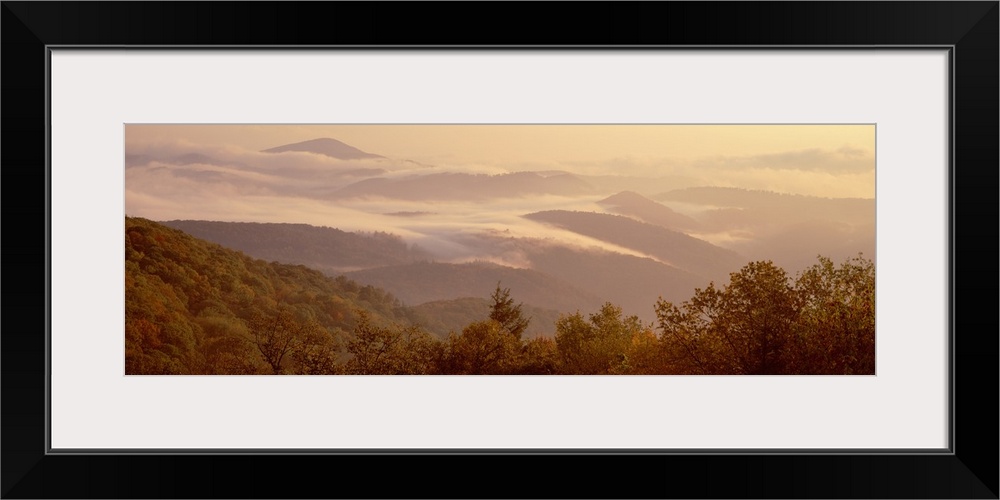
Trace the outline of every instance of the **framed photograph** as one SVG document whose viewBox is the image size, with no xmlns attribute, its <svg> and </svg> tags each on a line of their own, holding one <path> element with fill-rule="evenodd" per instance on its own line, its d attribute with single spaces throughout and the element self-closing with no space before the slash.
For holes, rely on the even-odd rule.
<svg viewBox="0 0 1000 500">
<path fill-rule="evenodd" d="M 332 488 L 328 496 L 451 496 L 441 473 L 485 481 L 497 472 L 481 460 L 527 468 L 569 465 L 596 479 L 577 485 L 545 480 L 537 492 L 511 479 L 484 496 L 889 497 L 998 498 L 997 447 L 996 420 L 996 336 L 996 316 L 978 302 L 995 303 L 996 289 L 978 280 L 995 275 L 997 171 L 997 3 L 676 3 L 578 7 L 583 18 L 622 17 L 651 38 L 622 33 L 607 40 L 571 27 L 554 42 L 525 45 L 457 27 L 448 41 L 438 19 L 418 29 L 405 21 L 421 14 L 474 15 L 474 4 L 116 4 L 4 2 L 4 164 L 25 202 L 8 203 L 8 215 L 22 214 L 43 193 L 44 232 L 36 248 L 46 273 L 38 292 L 8 299 L 9 310 L 37 311 L 44 327 L 8 327 L 4 340 L 4 497 L 300 497 L 320 482 L 276 479 L 315 464 L 353 475 L 378 466 L 400 481 Z M 319 19 L 378 19 L 384 38 L 361 26 L 331 33 Z M 359 251 L 324 261 L 324 249 L 352 246 Z M 681 19 L 716 18 L 700 32 Z M 498 19 L 523 19 L 514 3 Z M 552 25 L 532 16 L 528 34 Z M 6 251 L 27 255 L 16 238 Z M 246 481 L 248 470 L 273 482 Z"/>
</svg>

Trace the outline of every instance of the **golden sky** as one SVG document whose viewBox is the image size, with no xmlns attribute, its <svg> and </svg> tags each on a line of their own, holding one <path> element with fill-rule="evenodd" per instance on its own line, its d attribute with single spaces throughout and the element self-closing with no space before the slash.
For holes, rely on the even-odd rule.
<svg viewBox="0 0 1000 500">
<path fill-rule="evenodd" d="M 636 157 L 690 159 L 718 156 L 748 156 L 818 148 L 836 150 L 844 147 L 874 151 L 874 125 L 535 125 L 529 126 L 491 125 L 143 125 L 129 127 L 126 137 L 129 142 L 169 141 L 182 140 L 198 144 L 229 145 L 258 150 L 321 137 L 331 137 L 363 150 L 390 157 L 451 158 L 455 161 L 488 162 L 531 162 L 592 160 L 630 155 Z"/>
<path fill-rule="evenodd" d="M 523 219 L 522 215 L 544 210 L 601 211 L 599 200 L 626 190 L 652 199 L 674 190 L 695 187 L 737 188 L 833 198 L 875 198 L 875 125 L 383 125 L 125 125 L 125 214 L 159 220 L 181 219 L 301 223 L 330 226 L 349 231 L 384 230 L 456 259 L 454 234 L 485 230 L 514 231 L 521 236 L 550 238 L 554 230 Z M 573 173 L 586 189 L 563 193 L 559 189 L 529 196 L 475 191 L 471 184 L 454 184 L 469 177 L 437 174 L 501 174 L 510 172 L 541 172 L 537 177 L 516 176 L 512 179 L 544 179 L 556 172 Z M 339 159 L 307 152 L 264 153 L 265 149 L 327 137 L 384 158 Z M 724 232 L 700 236 L 715 242 L 738 242 L 747 235 Z M 672 209 L 693 214 L 717 207 L 672 203 Z M 398 217 L 399 213 L 422 214 L 426 217 Z M 412 179 L 426 179 L 425 184 L 408 184 Z"/>
</svg>

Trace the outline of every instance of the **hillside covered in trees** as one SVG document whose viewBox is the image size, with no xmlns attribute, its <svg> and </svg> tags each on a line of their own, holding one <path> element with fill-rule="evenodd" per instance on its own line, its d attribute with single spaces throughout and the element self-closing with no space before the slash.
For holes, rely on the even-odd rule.
<svg viewBox="0 0 1000 500">
<path fill-rule="evenodd" d="M 125 374 L 739 374 L 874 374 L 874 264 L 860 256 L 838 264 L 825 258 L 793 277 L 769 261 L 755 261 L 733 271 L 727 284 L 694 289 L 689 301 L 658 300 L 654 305 L 656 322 L 646 322 L 610 302 L 585 311 L 544 318 L 518 300 L 498 282 L 487 300 L 456 315 L 462 326 L 449 328 L 448 336 L 430 334 L 426 319 L 445 317 L 455 304 L 437 304 L 420 309 L 407 307 L 384 290 L 342 277 L 331 277 L 301 265 L 269 263 L 145 219 L 125 218 Z M 532 323 L 550 334 L 537 336 L 527 334 Z"/>
<path fill-rule="evenodd" d="M 186 374 L 282 372 L 290 368 L 306 370 L 309 363 L 334 362 L 339 358 L 336 343 L 355 329 L 362 310 L 370 319 L 385 322 L 404 321 L 406 312 L 395 298 L 374 287 L 360 285 L 345 278 L 334 279 L 301 265 L 268 263 L 145 219 L 125 217 L 126 373 L 182 373 Z M 301 345 L 299 349 L 279 345 L 283 340 L 264 336 L 295 332 Z M 271 321 L 273 333 L 263 333 L 253 328 Z"/>
<path fill-rule="evenodd" d="M 348 271 L 382 266 L 397 265 L 427 260 L 432 256 L 421 249 L 408 245 L 399 237 L 385 232 L 355 233 L 328 227 L 319 227 L 301 224 L 233 222 L 176 220 L 161 222 L 166 226 L 181 230 L 193 236 L 214 242 L 264 260 L 303 265 L 331 274 L 338 274 Z"/>
</svg>

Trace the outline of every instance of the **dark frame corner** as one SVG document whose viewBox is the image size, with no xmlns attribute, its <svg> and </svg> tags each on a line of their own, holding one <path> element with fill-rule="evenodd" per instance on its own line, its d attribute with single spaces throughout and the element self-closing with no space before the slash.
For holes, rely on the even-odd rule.
<svg viewBox="0 0 1000 500">
<path fill-rule="evenodd" d="M 1000 2 L 679 2 L 559 4 L 558 9 L 573 9 L 573 22 L 528 4 L 457 3 L 85 2 L 2 2 L 3 138 L 2 161 L 7 179 L 5 213 L 9 237 L 2 249 L 4 258 L 29 274 L 4 294 L 6 331 L 2 338 L 2 496 L 6 498 L 117 497 L 147 498 L 236 497 L 491 497 L 890 498 L 998 498 L 997 316 L 998 194 L 998 61 Z M 147 454 L 55 455 L 46 453 L 47 291 L 49 268 L 47 121 L 48 47 L 116 46 L 413 45 L 605 45 L 908 46 L 951 46 L 953 71 L 952 272 L 954 453 L 918 454 L 685 455 L 583 455 L 506 454 L 487 457 L 463 455 L 327 455 Z M 369 468 L 386 479 L 374 484 L 361 479 Z M 567 481 L 552 463 L 576 469 Z M 485 488 L 474 492 L 462 490 L 470 482 Z M 310 476 L 319 466 L 330 473 Z M 450 19 L 469 19 L 464 25 Z"/>
</svg>

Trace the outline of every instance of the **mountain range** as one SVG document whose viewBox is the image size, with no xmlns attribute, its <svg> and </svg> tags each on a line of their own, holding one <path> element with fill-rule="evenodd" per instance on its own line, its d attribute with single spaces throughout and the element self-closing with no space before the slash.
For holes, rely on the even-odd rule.
<svg viewBox="0 0 1000 500">
<path fill-rule="evenodd" d="M 424 306 L 454 318 L 460 303 L 479 309 L 498 282 L 510 288 L 515 298 L 545 317 L 592 311 L 609 301 L 650 322 L 657 298 L 680 302 L 710 282 L 723 283 L 750 260 L 772 260 L 793 274 L 824 254 L 837 261 L 858 254 L 874 255 L 875 200 L 852 198 L 833 199 L 713 186 L 687 187 L 690 178 L 588 175 L 550 168 L 489 175 L 454 171 L 367 152 L 331 138 L 321 138 L 263 149 L 267 161 L 250 167 L 237 161 L 222 161 L 207 152 L 175 152 L 157 159 L 145 153 L 125 155 L 128 166 L 150 165 L 145 173 L 137 169 L 131 175 L 149 175 L 158 180 L 183 179 L 182 193 L 194 186 L 223 185 L 251 197 L 271 197 L 301 204 L 318 224 L 306 224 L 287 215 L 288 223 L 224 222 L 217 220 L 167 220 L 162 224 L 265 261 L 304 265 L 333 277 L 341 276 L 383 290 L 413 309 Z M 265 184 L 281 175 L 282 184 Z"/>
</svg>

